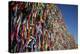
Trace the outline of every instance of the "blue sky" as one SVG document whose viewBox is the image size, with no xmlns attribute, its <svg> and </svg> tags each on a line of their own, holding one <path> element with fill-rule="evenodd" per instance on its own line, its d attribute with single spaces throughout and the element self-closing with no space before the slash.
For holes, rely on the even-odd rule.
<svg viewBox="0 0 80 54">
<path fill-rule="evenodd" d="M 60 9 L 62 14 L 64 18 L 65 23 L 67 27 L 67 31 L 69 31 L 74 38 L 77 43 L 78 41 L 78 6 L 76 5 L 68 5 L 61 4 L 57 5 L 59 9 Z"/>
</svg>

